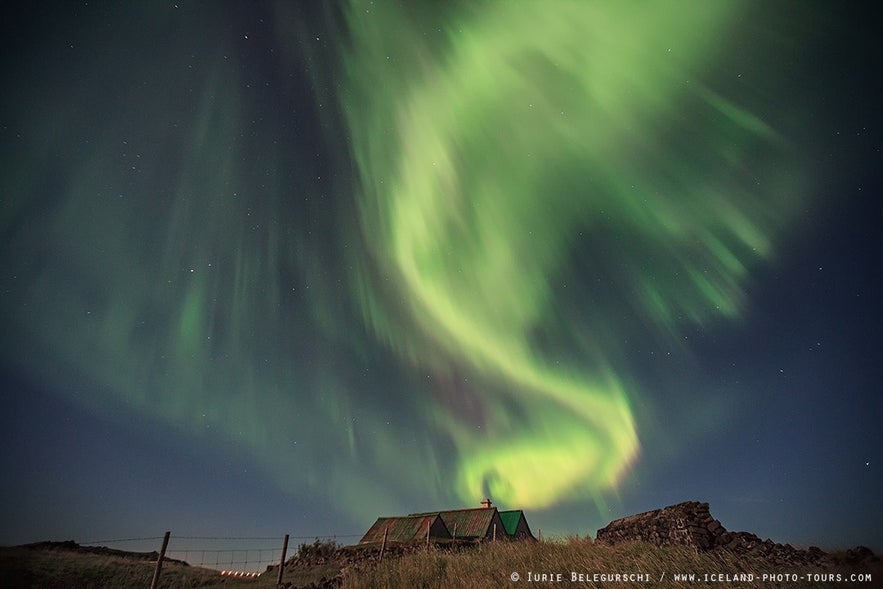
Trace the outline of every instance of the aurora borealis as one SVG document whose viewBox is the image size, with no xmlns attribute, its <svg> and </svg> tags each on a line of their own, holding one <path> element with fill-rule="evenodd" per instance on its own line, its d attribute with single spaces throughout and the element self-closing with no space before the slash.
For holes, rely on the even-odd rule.
<svg viewBox="0 0 883 589">
<path fill-rule="evenodd" d="M 30 493 L 45 476 L 72 476 L 56 448 L 70 448 L 80 483 L 115 460 L 95 455 L 93 436 L 140 449 L 124 459 L 128 482 L 103 483 L 101 492 L 123 511 L 134 480 L 165 489 L 156 472 L 178 473 L 180 491 L 153 508 L 202 525 L 222 501 L 236 502 L 243 521 L 269 510 L 313 535 L 357 531 L 378 516 L 476 503 L 486 495 L 502 506 L 527 509 L 549 531 L 584 533 L 618 515 L 688 499 L 709 500 L 729 527 L 746 526 L 783 508 L 801 512 L 832 503 L 810 480 L 839 480 L 830 493 L 849 497 L 831 541 L 879 542 L 883 514 L 856 516 L 881 491 L 879 414 L 879 239 L 880 142 L 879 91 L 862 79 L 881 62 L 861 14 L 827 14 L 833 7 L 745 2 L 623 4 L 558 2 L 420 3 L 385 2 L 213 4 L 180 2 L 126 9 L 105 5 L 25 7 L 5 18 L 4 93 L 0 107 L 3 364 L 5 469 L 23 473 L 3 503 L 25 503 L 11 534 L 132 535 L 154 522 L 84 516 L 60 531 L 47 528 Z M 757 532 L 796 542 L 822 534 L 828 520 L 798 525 L 791 516 Z M 68 436 L 50 436 L 24 418 L 43 408 Z M 82 498 L 68 508 L 88 515 L 97 509 Z M 227 487 L 216 500 L 206 486 Z M 283 523 L 250 523 L 274 531 Z"/>
<path fill-rule="evenodd" d="M 665 6 L 601 8 L 564 2 L 554 12 L 539 4 L 480 11 L 458 29 L 443 30 L 441 57 L 433 57 L 419 35 L 382 35 L 386 28 L 407 32 L 412 27 L 392 10 L 366 16 L 353 9 L 349 15 L 356 49 L 349 65 L 354 87 L 346 107 L 363 188 L 362 221 L 381 272 L 400 287 L 392 305 L 411 317 L 391 328 L 372 284 L 368 284 L 370 324 L 419 366 L 442 350 L 446 361 L 474 374 L 470 391 L 485 408 L 484 431 L 475 432 L 444 414 L 441 418 L 462 452 L 458 490 L 463 501 L 486 492 L 512 504 L 544 507 L 569 496 L 588 496 L 613 487 L 639 450 L 627 392 L 611 364 L 619 357 L 609 333 L 623 333 L 620 326 L 604 329 L 612 310 L 592 301 L 593 285 L 573 284 L 583 305 L 600 307 L 585 324 L 566 326 L 584 341 L 568 343 L 573 355 L 562 364 L 558 349 L 546 350 L 538 341 L 561 342 L 558 296 L 576 260 L 627 298 L 627 313 L 639 319 L 651 333 L 659 327 L 676 332 L 680 324 L 738 312 L 747 261 L 768 251 L 772 218 L 783 222 L 783 210 L 794 189 L 772 176 L 769 189 L 750 191 L 738 184 L 773 133 L 760 120 L 717 98 L 695 81 L 696 91 L 686 86 L 731 7 L 718 5 L 680 14 Z M 588 236 L 607 224 L 617 226 L 635 246 L 616 253 L 628 269 L 623 277 L 602 267 Z M 682 109 L 684 100 L 693 104 L 686 125 L 709 122 L 714 127 L 700 144 L 660 148 L 667 134 L 660 128 Z M 665 267 L 660 272 L 640 267 L 655 248 Z M 413 65 L 404 57 L 391 64 L 386 55 L 417 55 Z M 632 35 L 641 40 L 623 48 L 621 40 Z M 382 93 L 375 86 L 378 79 L 390 81 Z"/>
</svg>

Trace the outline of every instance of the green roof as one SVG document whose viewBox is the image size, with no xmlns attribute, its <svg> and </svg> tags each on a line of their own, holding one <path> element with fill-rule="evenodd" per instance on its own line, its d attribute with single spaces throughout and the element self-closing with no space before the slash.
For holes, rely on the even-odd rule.
<svg viewBox="0 0 883 589">
<path fill-rule="evenodd" d="M 508 510 L 506 511 L 499 511 L 499 514 L 507 534 L 511 536 L 515 534 L 519 522 L 523 515 L 523 510 Z"/>
</svg>

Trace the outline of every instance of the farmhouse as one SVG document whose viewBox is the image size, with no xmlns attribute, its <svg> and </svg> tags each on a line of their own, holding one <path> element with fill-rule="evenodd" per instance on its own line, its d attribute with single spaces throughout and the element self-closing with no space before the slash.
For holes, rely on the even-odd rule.
<svg viewBox="0 0 883 589">
<path fill-rule="evenodd" d="M 489 499 L 484 499 L 481 508 L 471 508 L 410 514 L 407 516 L 378 518 L 359 543 L 381 542 L 385 533 L 388 541 L 403 542 L 426 539 L 428 532 L 429 539 L 448 540 L 463 540 L 534 539 L 522 510 L 497 511 Z"/>
</svg>

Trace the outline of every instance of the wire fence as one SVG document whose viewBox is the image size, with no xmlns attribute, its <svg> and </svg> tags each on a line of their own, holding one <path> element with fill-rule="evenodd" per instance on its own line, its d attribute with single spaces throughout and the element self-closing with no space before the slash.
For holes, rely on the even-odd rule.
<svg viewBox="0 0 883 589">
<path fill-rule="evenodd" d="M 177 536 L 172 533 L 163 559 L 182 561 L 190 565 L 219 570 L 221 574 L 240 577 L 260 574 L 272 566 L 278 566 L 283 557 L 283 537 L 195 536 Z M 160 552 L 163 536 L 154 536 L 95 540 L 80 543 L 84 546 L 100 546 L 116 550 L 145 553 Z M 292 543 L 288 549 L 287 558 L 297 554 L 299 549 L 298 543 L 325 542 L 351 543 L 352 539 L 360 538 L 362 534 L 333 534 L 322 536 L 287 536 Z"/>
</svg>

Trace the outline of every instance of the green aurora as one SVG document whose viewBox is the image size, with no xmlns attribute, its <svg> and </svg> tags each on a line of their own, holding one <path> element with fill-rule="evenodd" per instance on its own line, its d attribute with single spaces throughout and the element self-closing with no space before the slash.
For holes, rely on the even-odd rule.
<svg viewBox="0 0 883 589">
<path fill-rule="evenodd" d="M 474 504 L 487 493 L 501 504 L 529 509 L 588 499 L 602 507 L 640 456 L 641 434 L 634 407 L 642 395 L 631 380 L 623 340 L 642 338 L 683 346 L 682 329 L 740 317 L 752 266 L 772 255 L 778 231 L 786 227 L 801 185 L 799 171 L 767 162 L 789 148 L 777 130 L 714 88 L 715 69 L 741 7 L 736 3 L 601 3 L 561 2 L 482 3 L 421 9 L 353 2 L 345 9 L 345 33 L 330 42 L 342 71 L 334 88 L 316 89 L 305 118 L 317 113 L 327 124 L 293 149 L 266 139 L 296 129 L 282 83 L 251 84 L 215 22 L 203 23 L 205 45 L 150 61 L 133 50 L 123 70 L 118 55 L 99 51 L 81 66 L 95 77 L 116 75 L 117 87 L 95 99 L 71 75 L 65 95 L 23 84 L 9 100 L 33 106 L 20 118 L 25 132 L 4 159 L 2 229 L 7 246 L 3 307 L 7 360 L 97 411 L 115 415 L 117 405 L 146 413 L 197 439 L 243 449 L 293 492 L 329 496 L 360 515 L 391 511 L 404 497 L 419 494 L 428 502 Z M 279 7 L 279 52 L 291 56 L 312 41 Z M 149 13 L 152 27 L 166 26 L 161 15 Z"/>
<path fill-rule="evenodd" d="M 708 64 L 735 5 L 709 2 L 673 11 L 671 4 L 609 5 L 560 1 L 552 11 L 542 3 L 503 3 L 469 8 L 434 30 L 385 3 L 369 11 L 359 2 L 348 13 L 354 46 L 347 58 L 346 111 L 363 188 L 359 208 L 373 268 L 360 274 L 366 319 L 382 339 L 419 367 L 455 364 L 481 408 L 481 424 L 437 404 L 427 412 L 459 449 L 455 491 L 464 502 L 486 493 L 512 506 L 547 507 L 563 499 L 596 497 L 613 488 L 640 451 L 628 390 L 616 372 L 617 337 L 623 328 L 592 291 L 594 285 L 569 282 L 574 264 L 582 264 L 627 303 L 624 313 L 674 338 L 682 324 L 702 322 L 717 314 L 736 318 L 743 303 L 742 283 L 753 260 L 769 254 L 772 222 L 781 219 L 793 187 L 780 184 L 769 191 L 743 186 L 757 152 L 776 142 L 776 134 L 762 121 L 715 94 L 695 78 Z M 598 251 L 591 236 L 604 230 L 617 233 L 618 252 Z M 562 290 L 576 288 L 575 302 L 586 321 L 573 323 L 574 313 L 562 314 Z M 692 143 L 680 137 L 703 126 L 703 141 Z M 563 341 L 577 356 L 539 342 Z M 396 286 L 377 285 L 378 276 Z"/>
</svg>

